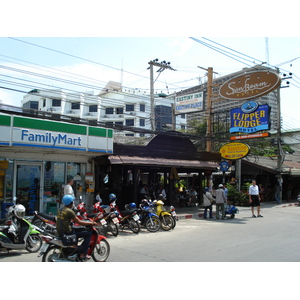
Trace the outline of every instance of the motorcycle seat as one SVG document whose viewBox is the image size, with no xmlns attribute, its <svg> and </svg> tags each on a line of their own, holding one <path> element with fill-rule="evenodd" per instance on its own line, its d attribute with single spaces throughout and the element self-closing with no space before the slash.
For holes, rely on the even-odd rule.
<svg viewBox="0 0 300 300">
<path fill-rule="evenodd" d="M 132 214 L 133 211 L 129 210 L 124 210 L 126 211 L 121 211 L 121 215 L 125 217 L 126 216 Z"/>
<path fill-rule="evenodd" d="M 56 222 L 56 216 L 54 215 L 50 215 L 39 212 L 38 214 L 44 218 L 48 220 L 50 220 L 54 222 Z"/>
</svg>

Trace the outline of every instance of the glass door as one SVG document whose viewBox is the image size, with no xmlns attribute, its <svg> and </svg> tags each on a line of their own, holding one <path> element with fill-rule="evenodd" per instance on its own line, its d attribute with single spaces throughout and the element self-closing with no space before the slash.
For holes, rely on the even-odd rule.
<svg viewBox="0 0 300 300">
<path fill-rule="evenodd" d="M 18 162 L 15 164 L 16 170 L 15 174 L 16 178 L 16 192 L 15 194 L 17 198 L 16 202 L 21 204 L 25 206 L 26 210 L 26 215 L 31 214 L 35 211 L 40 211 L 41 200 L 43 187 L 43 182 L 41 182 L 42 174 L 42 163 L 24 162 Z"/>
</svg>

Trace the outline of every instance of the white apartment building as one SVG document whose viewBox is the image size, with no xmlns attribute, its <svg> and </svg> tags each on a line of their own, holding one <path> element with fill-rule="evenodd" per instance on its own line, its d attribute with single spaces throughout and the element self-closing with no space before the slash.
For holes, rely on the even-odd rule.
<svg viewBox="0 0 300 300">
<path fill-rule="evenodd" d="M 139 89 L 122 88 L 121 83 L 110 81 L 98 95 L 94 95 L 94 92 L 69 93 L 61 89 L 45 90 L 36 89 L 31 91 L 23 97 L 22 103 L 22 107 L 51 112 L 76 118 L 80 118 L 102 122 L 114 127 L 116 135 L 140 137 L 146 135 L 141 132 L 134 132 L 130 130 L 125 130 L 129 127 L 133 127 L 147 130 L 151 130 L 150 97 L 147 92 Z M 173 100 L 161 96 L 165 95 L 157 95 L 154 100 L 155 104 L 155 113 L 156 129 L 160 131 L 164 130 L 165 128 L 175 130 L 184 130 L 186 127 L 186 115 L 173 116 Z"/>
</svg>

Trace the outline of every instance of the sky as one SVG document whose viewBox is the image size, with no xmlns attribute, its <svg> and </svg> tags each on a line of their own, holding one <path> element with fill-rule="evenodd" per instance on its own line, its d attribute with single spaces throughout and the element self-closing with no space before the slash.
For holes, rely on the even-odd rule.
<svg viewBox="0 0 300 300">
<path fill-rule="evenodd" d="M 296 108 L 299 100 L 300 82 L 300 37 L 152 37 L 24 37 L 0 37 L 0 99 L 3 103 L 19 106 L 24 95 L 33 88 L 60 88 L 78 92 L 93 91 L 96 95 L 110 81 L 122 82 L 123 87 L 134 89 L 141 89 L 148 94 L 150 89 L 150 80 L 149 61 L 157 58 L 161 61 L 166 60 L 174 70 L 166 70 L 160 74 L 155 71 L 154 78 L 155 82 L 154 87 L 156 91 L 170 94 L 206 81 L 206 71 L 197 67 L 207 68 L 211 66 L 216 73 L 215 77 L 222 76 L 238 71 L 245 67 L 253 66 L 268 61 L 270 65 L 279 67 L 282 76 L 293 72 L 289 87 L 281 89 L 281 108 L 284 129 L 300 128 L 300 122 Z M 16 89 L 22 92 L 13 92 L 7 89 Z M 284 80 L 281 86 L 287 86 Z M 210 47 L 204 46 L 209 43 Z M 224 55 L 223 49 L 227 51 Z M 212 45 L 216 50 L 211 49 Z"/>
</svg>

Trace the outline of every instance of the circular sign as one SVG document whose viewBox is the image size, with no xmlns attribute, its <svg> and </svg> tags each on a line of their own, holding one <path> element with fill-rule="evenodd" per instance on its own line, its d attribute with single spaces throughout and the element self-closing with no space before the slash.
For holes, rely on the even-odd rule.
<svg viewBox="0 0 300 300">
<path fill-rule="evenodd" d="M 248 155 L 250 150 L 250 148 L 247 144 L 241 143 L 228 143 L 221 147 L 219 152 L 220 152 L 222 157 L 226 159 L 233 160 L 240 159 Z"/>
<path fill-rule="evenodd" d="M 250 113 L 254 111 L 258 108 L 259 105 L 258 102 L 249 100 L 249 101 L 246 102 L 241 105 L 241 108 L 242 112 L 246 113 Z"/>
<path fill-rule="evenodd" d="M 219 163 L 220 167 L 220 170 L 224 172 L 228 171 L 229 167 L 229 165 L 227 161 L 223 161 Z"/>
</svg>

